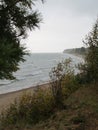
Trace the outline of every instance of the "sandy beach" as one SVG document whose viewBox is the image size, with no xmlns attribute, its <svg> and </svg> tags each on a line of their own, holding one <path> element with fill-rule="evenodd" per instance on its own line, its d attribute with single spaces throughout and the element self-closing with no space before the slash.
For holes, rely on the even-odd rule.
<svg viewBox="0 0 98 130">
<path fill-rule="evenodd" d="M 25 89 L 17 91 L 4 94 L 0 94 L 0 112 L 5 109 L 11 104 L 9 103 L 13 103 L 15 99 L 17 99 L 23 94 L 27 92 L 34 92 L 34 89 L 35 91 L 37 87 L 44 88 L 50 87 L 48 86 L 51 84 L 48 83 L 46 84 L 41 85 L 33 87 L 32 87 Z"/>
</svg>

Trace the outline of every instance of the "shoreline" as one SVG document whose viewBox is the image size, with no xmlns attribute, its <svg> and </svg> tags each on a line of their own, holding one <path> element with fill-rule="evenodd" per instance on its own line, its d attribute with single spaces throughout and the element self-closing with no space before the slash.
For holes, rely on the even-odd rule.
<svg viewBox="0 0 98 130">
<path fill-rule="evenodd" d="M 32 92 L 37 91 L 35 90 L 39 87 L 40 88 L 48 88 L 50 85 L 50 83 L 47 83 L 43 84 L 35 86 L 31 86 L 31 87 L 16 91 L 3 94 L 0 94 L 0 112 L 8 107 L 10 107 L 8 106 L 16 100 L 14 99 L 17 99 L 22 96 L 22 94 L 30 92 Z"/>
<path fill-rule="evenodd" d="M 33 92 L 37 90 L 36 89 L 39 87 L 40 88 L 46 88 L 50 86 L 49 80 L 48 82 L 41 84 L 33 86 L 26 88 L 25 88 L 18 90 L 5 93 L 1 93 L 0 96 L 0 113 L 1 111 L 1 110 L 5 109 L 10 105 L 8 104 L 13 103 L 14 100 L 19 98 L 22 94 L 29 92 Z M 77 55 L 71 54 L 69 54 L 75 56 Z M 77 56 L 77 57 L 81 58 L 78 56 Z M 68 54 L 67 52 L 66 54 Z"/>
<path fill-rule="evenodd" d="M 68 52 L 70 53 L 66 52 L 66 54 L 69 54 L 80 58 L 84 59 L 84 55 L 83 55 L 76 53 L 72 53 Z"/>
</svg>

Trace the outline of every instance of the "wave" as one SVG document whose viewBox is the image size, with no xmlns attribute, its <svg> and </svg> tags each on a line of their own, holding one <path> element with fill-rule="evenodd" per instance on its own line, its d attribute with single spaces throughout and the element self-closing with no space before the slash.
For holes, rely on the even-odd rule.
<svg viewBox="0 0 98 130">
<path fill-rule="evenodd" d="M 26 58 L 26 62 L 20 64 L 20 70 L 15 73 L 14 75 L 16 76 L 16 80 L 8 81 L 10 80 L 0 80 L 0 94 L 13 91 L 19 90 L 25 88 L 29 88 L 27 87 L 33 86 L 49 81 L 49 73 L 51 70 L 51 68 L 55 66 L 58 62 L 63 60 L 69 57 L 72 57 L 73 63 L 74 64 L 78 63 L 83 60 L 82 59 L 76 56 L 75 56 L 68 54 L 60 54 L 62 53 L 58 54 L 59 53 L 55 54 L 32 54 L 31 56 L 27 56 Z"/>
</svg>

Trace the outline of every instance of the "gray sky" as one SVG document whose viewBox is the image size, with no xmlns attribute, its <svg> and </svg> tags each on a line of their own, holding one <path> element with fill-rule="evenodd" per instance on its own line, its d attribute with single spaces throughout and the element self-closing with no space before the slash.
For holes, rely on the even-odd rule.
<svg viewBox="0 0 98 130">
<path fill-rule="evenodd" d="M 45 0 L 47 1 L 43 4 L 40 2 L 35 3 L 37 4 L 36 8 L 42 13 L 43 19 L 43 23 L 40 24 L 40 28 L 28 33 L 28 37 L 25 41 L 27 48 L 33 52 L 61 52 L 65 49 L 70 48 L 80 47 L 83 46 L 82 40 L 84 39 L 86 34 L 91 30 L 93 25 L 95 22 L 98 15 L 98 0 Z"/>
</svg>

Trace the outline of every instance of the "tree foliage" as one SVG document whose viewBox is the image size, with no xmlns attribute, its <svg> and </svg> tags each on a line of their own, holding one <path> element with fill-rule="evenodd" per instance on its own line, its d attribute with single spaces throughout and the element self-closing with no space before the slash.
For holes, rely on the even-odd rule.
<svg viewBox="0 0 98 130">
<path fill-rule="evenodd" d="M 88 82 L 94 82 L 98 81 L 98 18 L 94 26 L 93 27 L 92 31 L 87 35 L 84 42 L 88 48 L 87 55 L 86 53 L 85 60 L 85 64 L 80 65 L 80 69 L 82 73 L 82 77 L 83 76 L 85 81 Z"/>
<path fill-rule="evenodd" d="M 63 88 L 65 87 L 67 88 L 70 83 L 71 80 L 68 81 L 68 79 L 72 79 L 73 76 L 74 78 L 74 70 L 71 64 L 72 60 L 71 62 L 71 58 L 69 58 L 64 61 L 58 63 L 57 66 L 53 67 L 49 75 L 50 75 L 51 83 L 52 92 L 56 106 L 56 107 L 61 108 L 65 107 L 64 106 L 63 101 L 63 96 L 64 98 L 63 93 Z"/>
<path fill-rule="evenodd" d="M 31 30 L 37 28 L 35 27 L 39 27 L 39 23 L 42 21 L 41 16 L 39 12 L 33 9 L 33 8 L 35 4 L 35 0 L 0 0 L 0 79 L 14 79 L 13 72 L 17 71 L 19 68 L 19 63 L 20 61 L 24 61 L 24 57 L 22 57 L 26 54 L 25 47 L 21 46 L 20 43 L 21 39 L 26 38 L 27 34 L 27 30 Z"/>
</svg>

